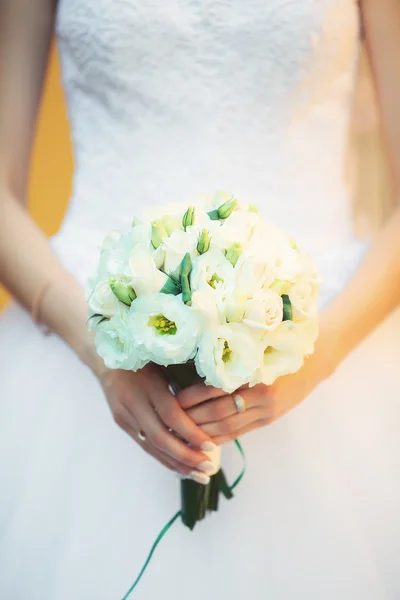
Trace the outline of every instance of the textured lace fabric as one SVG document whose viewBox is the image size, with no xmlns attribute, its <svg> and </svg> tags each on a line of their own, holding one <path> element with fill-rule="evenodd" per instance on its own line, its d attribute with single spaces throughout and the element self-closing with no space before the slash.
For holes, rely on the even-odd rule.
<svg viewBox="0 0 400 600">
<path fill-rule="evenodd" d="M 292 233 L 305 248 L 318 253 L 352 239 L 351 206 L 345 175 L 348 124 L 358 52 L 358 10 L 356 0 L 145 0 L 60 0 L 57 27 L 76 163 L 73 195 L 63 227 L 52 243 L 69 270 L 83 281 L 95 262 L 98 243 L 110 229 L 126 228 L 141 210 L 151 204 L 183 200 L 190 195 L 224 189 L 259 205 L 265 215 Z"/>
</svg>

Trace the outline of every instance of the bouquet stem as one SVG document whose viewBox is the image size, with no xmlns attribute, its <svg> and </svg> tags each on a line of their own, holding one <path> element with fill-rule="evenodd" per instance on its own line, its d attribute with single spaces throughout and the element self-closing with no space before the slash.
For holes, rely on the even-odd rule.
<svg viewBox="0 0 400 600">
<path fill-rule="evenodd" d="M 197 522 L 205 518 L 208 512 L 217 511 L 218 509 L 220 492 L 227 498 L 232 498 L 233 494 L 226 480 L 225 475 L 218 462 L 218 470 L 214 475 L 210 476 L 210 482 L 206 485 L 201 484 L 189 479 L 181 479 L 181 515 L 182 521 L 189 529 L 193 530 Z M 190 362 L 189 363 L 177 365 L 171 365 L 166 368 L 167 376 L 177 389 L 182 389 L 202 380 L 195 368 L 194 363 Z M 211 461 L 214 457 L 210 456 Z"/>
</svg>

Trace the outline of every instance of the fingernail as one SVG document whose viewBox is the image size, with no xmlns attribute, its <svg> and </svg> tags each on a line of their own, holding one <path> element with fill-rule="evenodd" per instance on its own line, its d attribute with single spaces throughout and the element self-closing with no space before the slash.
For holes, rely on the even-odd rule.
<svg viewBox="0 0 400 600">
<path fill-rule="evenodd" d="M 206 473 L 211 473 L 215 471 L 215 468 L 212 462 L 210 461 L 205 461 L 201 463 L 196 467 L 201 471 L 202 471 Z"/>
<path fill-rule="evenodd" d="M 204 473 L 202 473 L 197 471 L 193 471 L 189 474 L 189 478 L 200 484 L 207 485 L 210 481 L 210 477 Z"/>
<path fill-rule="evenodd" d="M 217 445 L 210 441 L 206 441 L 202 443 L 200 449 L 206 452 L 211 452 L 215 451 L 218 447 Z"/>
</svg>

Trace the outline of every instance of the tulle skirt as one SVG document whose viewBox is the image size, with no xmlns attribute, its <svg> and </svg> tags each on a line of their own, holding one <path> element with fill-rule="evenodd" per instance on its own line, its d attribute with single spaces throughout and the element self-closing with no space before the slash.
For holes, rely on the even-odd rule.
<svg viewBox="0 0 400 600">
<path fill-rule="evenodd" d="M 274 424 L 242 437 L 248 463 L 246 475 L 231 501 L 222 500 L 220 510 L 190 532 L 178 521 L 167 534 L 132 597 L 141 600 L 202 600 L 206 598 L 270 600 L 394 600 L 400 597 L 400 521 L 399 517 L 400 495 L 400 313 L 398 309 L 303 404 Z M 14 305 L 0 318 L 0 599 L 16 600 L 120 600 L 136 576 L 158 532 L 179 508 L 179 482 L 176 476 L 159 465 L 114 424 L 98 381 L 57 336 L 44 337 L 21 308 Z M 241 460 L 233 443 L 223 447 L 223 465 L 231 481 L 241 469 Z"/>
</svg>

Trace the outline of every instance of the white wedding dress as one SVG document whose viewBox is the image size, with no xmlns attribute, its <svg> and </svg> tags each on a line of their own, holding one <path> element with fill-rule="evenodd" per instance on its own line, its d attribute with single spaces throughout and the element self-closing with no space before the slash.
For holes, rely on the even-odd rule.
<svg viewBox="0 0 400 600">
<path fill-rule="evenodd" d="M 96 262 L 98 245 L 109 230 L 129 227 L 134 215 L 151 204 L 182 200 L 191 195 L 223 189 L 260 205 L 262 212 L 291 233 L 316 258 L 323 276 L 321 307 L 343 287 L 362 258 L 365 247 L 353 238 L 350 197 L 345 172 L 348 129 L 359 46 L 359 16 L 355 0 L 60 0 L 56 21 L 76 162 L 73 196 L 63 226 L 50 243 L 66 267 L 83 283 Z M 223 501 L 220 511 L 190 531 L 176 522 L 162 543 L 132 597 L 141 600 L 242 600 L 395 600 L 400 598 L 400 516 L 400 380 L 398 372 L 400 349 L 400 314 L 396 312 L 325 382 L 302 405 L 268 428 L 260 429 L 242 438 L 249 468 L 232 501 Z M 136 576 L 156 535 L 179 507 L 179 480 L 147 455 L 114 424 L 98 381 L 57 336 L 44 337 L 21 308 L 13 305 L 0 320 L 0 599 L 5 600 L 120 600 Z M 233 444 L 223 447 L 223 463 L 231 482 L 241 469 L 241 460 Z"/>
</svg>

